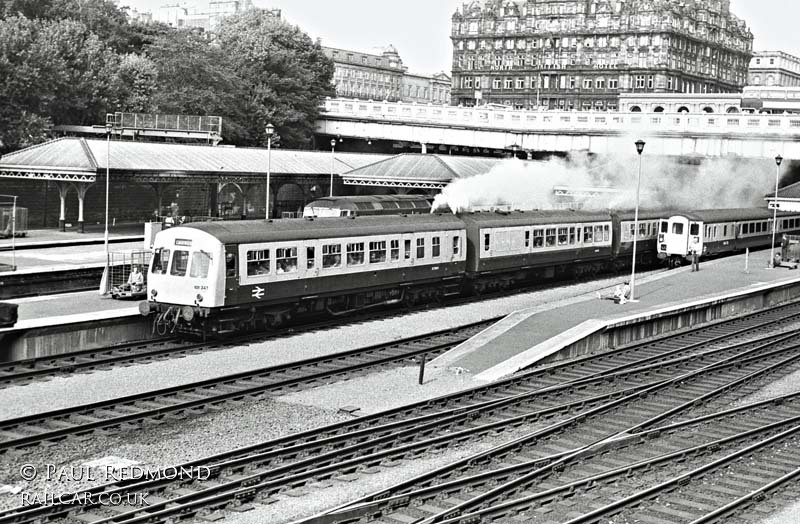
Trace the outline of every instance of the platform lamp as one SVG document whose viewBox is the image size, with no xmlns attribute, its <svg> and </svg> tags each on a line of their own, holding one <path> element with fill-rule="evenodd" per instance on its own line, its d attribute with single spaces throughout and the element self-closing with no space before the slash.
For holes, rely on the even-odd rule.
<svg viewBox="0 0 800 524">
<path fill-rule="evenodd" d="M 775 240 L 777 225 L 778 194 L 778 190 L 780 174 L 780 168 L 783 158 L 779 153 L 775 158 L 776 166 L 775 191 L 773 205 L 773 218 L 772 239 L 770 255 L 770 262 L 769 267 L 774 269 L 774 265 L 775 257 L 774 259 Z"/>
<path fill-rule="evenodd" d="M 330 192 L 329 197 L 333 197 L 334 172 L 335 158 L 335 153 L 336 139 L 331 139 L 330 143 L 331 147 L 331 163 L 330 186 Z"/>
<path fill-rule="evenodd" d="M 105 222 L 104 239 L 105 265 L 103 277 L 101 284 L 100 294 L 105 296 L 108 292 L 109 272 L 109 232 L 108 228 L 109 220 L 109 198 L 110 176 L 110 140 L 112 133 L 113 127 L 111 123 L 107 122 L 105 127 L 107 142 L 106 171 L 105 190 Z"/>
<path fill-rule="evenodd" d="M 270 215 L 269 211 L 270 199 L 270 194 L 271 158 L 271 140 L 274 133 L 274 127 L 270 122 L 265 129 L 268 140 L 268 161 L 267 168 L 266 191 L 266 198 L 265 219 L 269 221 Z"/>
<path fill-rule="evenodd" d="M 630 291 L 630 300 L 635 301 L 635 279 L 636 261 L 637 245 L 638 227 L 639 205 L 642 167 L 642 154 L 646 143 L 640 139 L 635 142 L 636 150 L 639 157 L 639 162 L 637 180 L 637 184 L 634 221 L 633 240 L 632 273 L 631 272 Z"/>
</svg>

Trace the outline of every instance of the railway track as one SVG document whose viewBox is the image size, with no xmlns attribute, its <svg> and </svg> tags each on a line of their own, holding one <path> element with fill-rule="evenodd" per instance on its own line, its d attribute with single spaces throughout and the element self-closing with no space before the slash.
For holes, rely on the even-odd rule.
<svg viewBox="0 0 800 524">
<path fill-rule="evenodd" d="M 279 392 L 341 379 L 364 370 L 396 365 L 423 355 L 436 355 L 464 341 L 487 327 L 498 319 L 492 319 L 448 330 L 286 364 L 125 397 L 8 420 L 0 421 L 0 452 L 27 447 L 45 442 L 55 442 L 71 436 L 85 436 L 102 429 L 126 429 L 133 424 L 195 414 L 206 409 L 219 409 L 224 402 L 238 401 L 272 392 Z"/>
<path fill-rule="evenodd" d="M 793 394 L 668 425 L 608 440 L 586 448 L 552 455 L 540 459 L 505 464 L 442 483 L 422 487 L 367 503 L 350 505 L 305 521 L 306 524 L 332 524 L 338 522 L 363 522 L 367 521 L 432 523 L 437 522 L 535 522 L 547 519 L 548 515 L 561 515 L 561 521 L 569 520 L 570 513 L 582 516 L 641 490 L 643 486 L 657 485 L 665 475 L 679 476 L 688 471 L 800 426 L 800 394 Z M 732 495 L 725 489 L 717 494 L 710 485 L 706 502 L 716 502 L 716 507 L 704 508 L 710 512 L 727 504 L 714 495 Z M 661 514 L 653 522 L 674 522 L 676 515 Z M 793 462 L 800 465 L 800 450 Z"/>
<path fill-rule="evenodd" d="M 698 409 L 731 391 L 741 392 L 742 388 L 762 377 L 783 372 L 800 360 L 796 332 L 766 335 L 757 340 L 741 341 L 728 348 L 703 350 L 697 347 L 698 339 L 685 334 L 683 345 L 689 347 L 689 355 L 665 357 L 655 364 L 650 356 L 639 366 L 624 361 L 621 369 L 598 372 L 557 386 L 541 386 L 531 382 L 524 393 L 519 390 L 521 383 L 511 380 L 424 403 L 290 437 L 183 465 L 187 468 L 203 464 L 212 472 L 211 480 L 174 483 L 161 478 L 147 479 L 96 488 L 108 493 L 148 493 L 148 507 L 82 508 L 63 506 L 28 507 L 0 514 L 0 522 L 28 522 L 50 515 L 72 514 L 83 511 L 80 517 L 101 522 L 153 522 L 256 499 L 269 499 L 273 495 L 317 480 L 346 475 L 415 457 L 425 452 L 501 432 L 511 433 L 524 427 L 525 434 L 496 449 L 458 464 L 416 483 L 450 478 L 500 460 L 520 460 L 511 456 L 533 450 L 538 455 L 527 459 L 535 460 L 596 444 L 619 432 L 643 431 L 666 419 Z M 743 320 L 728 326 L 729 338 L 744 338 Z M 719 345 L 720 335 L 703 330 L 701 337 Z M 559 367 L 566 368 L 567 363 L 529 373 L 541 377 Z M 754 331 L 765 329 L 760 323 L 750 319 Z"/>
<path fill-rule="evenodd" d="M 237 345 L 262 342 L 277 338 L 334 327 L 342 327 L 342 318 L 334 318 L 288 326 L 269 333 L 246 334 L 234 338 L 217 341 L 211 340 L 201 343 L 179 343 L 177 339 L 170 337 L 153 341 L 139 341 L 102 348 L 0 363 L 0 389 L 11 386 L 23 386 L 38 380 L 67 375 L 77 372 L 85 373 L 111 369 L 116 366 L 124 365 L 145 364 L 170 358 L 179 358 L 202 351 L 211 351 L 223 349 Z M 518 293 L 526 293 L 540 289 L 551 288 L 552 284 L 525 287 L 521 289 L 503 292 L 485 293 L 479 297 L 461 297 L 447 299 L 440 307 L 450 307 L 468 303 L 478 300 L 485 300 Z M 390 308 L 352 316 L 345 320 L 348 325 L 394 317 L 400 314 L 397 309 Z M 606 285 L 596 288 L 605 289 Z"/>
</svg>

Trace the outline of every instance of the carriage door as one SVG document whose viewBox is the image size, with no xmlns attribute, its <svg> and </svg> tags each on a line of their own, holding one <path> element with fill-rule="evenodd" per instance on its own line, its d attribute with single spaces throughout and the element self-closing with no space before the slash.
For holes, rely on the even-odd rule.
<svg viewBox="0 0 800 524">
<path fill-rule="evenodd" d="M 225 304 L 228 304 L 235 300 L 236 294 L 239 288 L 239 283 L 238 278 L 239 274 L 238 245 L 225 245 L 225 261 L 224 265 L 225 277 Z"/>
<path fill-rule="evenodd" d="M 704 242 L 703 233 L 703 222 L 690 221 L 689 224 L 688 247 L 688 253 L 691 254 L 692 250 L 696 250 L 698 254 L 702 254 L 704 250 L 703 249 Z"/>
<path fill-rule="evenodd" d="M 659 236 L 660 243 L 659 246 L 659 251 L 669 256 L 675 255 L 680 256 L 686 256 L 688 252 L 688 240 L 689 220 L 683 216 L 678 215 L 670 217 L 667 223 L 666 233 L 662 227 Z"/>
</svg>

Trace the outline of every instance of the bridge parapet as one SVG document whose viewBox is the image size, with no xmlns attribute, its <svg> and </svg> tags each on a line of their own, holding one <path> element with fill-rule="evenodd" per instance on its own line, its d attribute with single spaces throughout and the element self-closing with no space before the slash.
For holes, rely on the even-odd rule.
<svg viewBox="0 0 800 524">
<path fill-rule="evenodd" d="M 738 113 L 715 114 L 667 113 L 637 113 L 517 110 L 479 107 L 473 108 L 441 105 L 394 102 L 377 102 L 348 99 L 328 99 L 324 102 L 322 118 L 456 128 L 469 128 L 521 133 L 614 134 L 642 131 L 649 134 L 677 134 L 693 136 L 712 135 L 726 135 L 753 136 L 778 135 L 786 138 L 800 136 L 800 114 L 779 115 Z"/>
</svg>

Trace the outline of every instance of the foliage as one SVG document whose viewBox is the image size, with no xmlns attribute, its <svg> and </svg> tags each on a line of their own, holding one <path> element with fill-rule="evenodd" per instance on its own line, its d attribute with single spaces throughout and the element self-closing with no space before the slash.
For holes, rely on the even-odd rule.
<svg viewBox="0 0 800 524">
<path fill-rule="evenodd" d="M 0 21 L 0 90 L 4 95 L 0 100 L 0 116 L 2 140 L 6 147 L 17 147 L 20 143 L 19 132 L 7 127 L 17 125 L 39 129 L 48 122 L 55 124 L 93 124 L 102 119 L 110 99 L 115 98 L 114 85 L 119 58 L 80 22 L 32 20 L 22 17 L 13 17 Z"/>
<path fill-rule="evenodd" d="M 219 32 L 219 44 L 222 51 L 243 83 L 247 113 L 243 127 L 249 131 L 245 143 L 253 145 L 266 143 L 265 126 L 269 123 L 273 124 L 286 147 L 301 147 L 307 145 L 313 133 L 313 124 L 319 114 L 319 104 L 322 98 L 333 94 L 332 81 L 334 65 L 323 53 L 319 44 L 312 41 L 309 36 L 296 27 L 288 24 L 260 10 L 251 10 L 225 19 Z"/>
<path fill-rule="evenodd" d="M 223 117 L 225 141 L 237 145 L 266 145 L 265 125 L 272 123 L 277 129 L 272 143 L 293 147 L 306 146 L 311 138 L 321 99 L 332 94 L 333 65 L 306 33 L 260 10 L 252 10 L 227 18 L 217 34 L 212 35 L 155 24 L 128 23 L 126 12 L 110 0 L 0 0 L 0 131 L 0 150 L 11 150 L 44 140 L 52 125 L 102 125 L 106 112 L 154 112 L 191 115 L 214 115 Z"/>
</svg>

